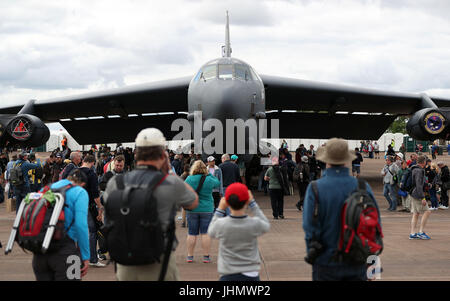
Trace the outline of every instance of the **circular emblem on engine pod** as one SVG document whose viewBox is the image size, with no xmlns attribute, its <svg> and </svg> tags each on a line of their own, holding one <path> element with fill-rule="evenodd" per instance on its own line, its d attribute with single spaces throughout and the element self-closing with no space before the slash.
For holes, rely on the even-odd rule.
<svg viewBox="0 0 450 301">
<path fill-rule="evenodd" d="M 436 112 L 431 112 L 425 116 L 424 123 L 425 121 L 425 130 L 431 134 L 438 134 L 442 132 L 444 130 L 445 126 L 444 124 L 445 120 L 444 116 L 440 113 Z"/>
<path fill-rule="evenodd" d="M 31 137 L 32 132 L 31 131 L 31 122 L 24 118 L 20 118 L 13 121 L 9 130 L 12 137 L 18 140 L 23 141 L 24 141 Z"/>
</svg>

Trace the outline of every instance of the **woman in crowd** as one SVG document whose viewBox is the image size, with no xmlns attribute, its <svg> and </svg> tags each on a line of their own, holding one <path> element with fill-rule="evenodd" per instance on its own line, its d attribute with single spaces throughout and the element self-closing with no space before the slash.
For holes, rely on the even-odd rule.
<svg viewBox="0 0 450 301">
<path fill-rule="evenodd" d="M 194 251 L 198 235 L 200 235 L 202 244 L 203 254 L 203 262 L 207 263 L 211 262 L 209 254 L 211 244 L 211 240 L 207 233 L 210 222 L 211 222 L 214 210 L 214 200 L 212 194 L 213 189 L 218 188 L 221 184 L 219 180 L 208 172 L 206 165 L 200 160 L 196 160 L 191 167 L 190 176 L 187 177 L 186 181 L 197 193 L 199 197 L 199 204 L 197 208 L 187 212 L 187 222 L 188 226 L 187 247 L 188 253 L 187 258 L 187 262 L 193 262 L 194 256 Z"/>
</svg>

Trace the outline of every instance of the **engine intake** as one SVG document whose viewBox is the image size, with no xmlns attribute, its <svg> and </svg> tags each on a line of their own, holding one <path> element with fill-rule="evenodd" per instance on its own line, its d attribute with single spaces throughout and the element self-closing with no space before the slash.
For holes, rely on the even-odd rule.
<svg viewBox="0 0 450 301">
<path fill-rule="evenodd" d="M 0 124 L 3 124 L 0 128 L 0 145 L 16 145 L 28 147 L 35 147 L 40 146 L 46 143 L 50 136 L 50 132 L 47 126 L 38 117 L 28 114 L 20 114 L 18 115 L 4 115 L 0 116 Z"/>
<path fill-rule="evenodd" d="M 448 133 L 449 117 L 447 113 L 440 110 L 436 109 L 425 108 L 415 113 L 409 120 L 406 126 L 408 132 L 410 136 L 416 139 L 421 140 L 426 140 L 431 141 L 440 138 L 445 138 Z"/>
</svg>

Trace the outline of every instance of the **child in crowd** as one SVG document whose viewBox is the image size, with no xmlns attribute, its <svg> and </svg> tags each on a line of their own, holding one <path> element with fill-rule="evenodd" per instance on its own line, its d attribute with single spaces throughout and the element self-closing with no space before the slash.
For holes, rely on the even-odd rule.
<svg viewBox="0 0 450 301">
<path fill-rule="evenodd" d="M 233 183 L 227 189 L 225 195 L 221 200 L 209 227 L 208 234 L 213 238 L 219 239 L 219 248 L 218 271 L 221 276 L 219 280 L 224 281 L 259 281 L 260 261 L 257 240 L 258 236 L 268 232 L 270 228 L 270 224 L 254 199 L 252 194 L 248 189 L 246 185 L 239 183 Z M 247 207 L 254 216 L 249 218 L 245 212 Z M 231 215 L 225 216 L 225 211 L 229 206 L 231 210 Z"/>
</svg>

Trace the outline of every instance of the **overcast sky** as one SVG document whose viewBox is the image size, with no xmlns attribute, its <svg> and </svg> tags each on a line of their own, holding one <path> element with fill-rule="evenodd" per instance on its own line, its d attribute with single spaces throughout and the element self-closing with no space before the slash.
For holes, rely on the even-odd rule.
<svg viewBox="0 0 450 301">
<path fill-rule="evenodd" d="M 258 73 L 405 92 L 426 92 L 433 96 L 450 96 L 450 0 L 402 0 L 282 1 L 236 0 L 224 1 L 178 0 L 156 1 L 140 0 L 40 1 L 16 0 L 0 2 L 0 104 L 18 105 L 32 99 L 43 99 L 185 76 L 194 75 L 202 64 L 221 55 L 221 47 L 224 43 L 225 11 L 229 9 L 232 55 L 249 63 Z"/>
</svg>

